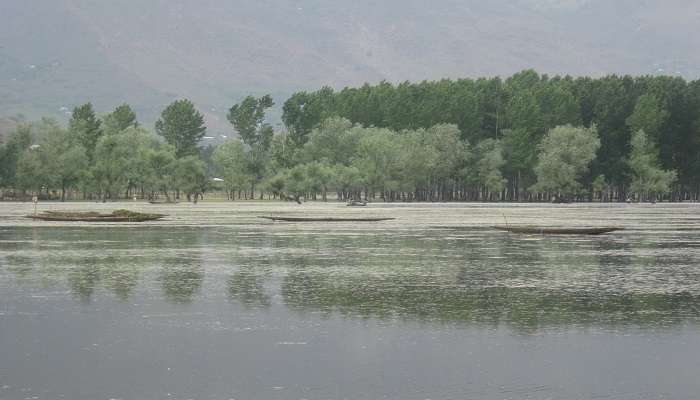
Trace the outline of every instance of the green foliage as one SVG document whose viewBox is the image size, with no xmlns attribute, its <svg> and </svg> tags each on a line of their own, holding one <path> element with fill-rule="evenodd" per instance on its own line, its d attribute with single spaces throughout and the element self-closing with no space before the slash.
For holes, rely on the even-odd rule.
<svg viewBox="0 0 700 400">
<path fill-rule="evenodd" d="M 317 93 L 312 95 L 306 92 L 302 92 L 296 93 L 285 102 L 283 106 L 283 121 L 289 130 L 291 140 L 298 146 L 303 146 L 307 141 L 309 133 L 315 128 L 319 121 L 323 121 L 330 117 L 334 93 L 330 87 L 324 87 Z"/>
<path fill-rule="evenodd" d="M 91 103 L 87 103 L 74 108 L 69 124 L 69 129 L 86 151 L 88 157 L 92 162 L 96 147 L 98 142 L 103 134 L 101 122 L 97 117 L 94 111 Z"/>
<path fill-rule="evenodd" d="M 255 193 L 255 185 L 263 179 L 268 166 L 270 154 L 270 149 L 274 135 L 273 129 L 269 124 L 265 123 L 265 111 L 275 104 L 269 94 L 259 98 L 255 98 L 251 96 L 246 97 L 240 104 L 236 104 L 230 109 L 227 117 L 229 121 L 237 131 L 243 142 L 248 146 L 247 157 L 247 172 L 250 177 L 251 193 L 251 197 Z"/>
<path fill-rule="evenodd" d="M 174 179 L 173 175 L 176 158 L 175 149 L 171 145 L 167 144 L 154 143 L 152 147 L 147 150 L 145 154 L 148 172 L 144 179 L 144 187 L 154 193 L 164 193 L 169 200 L 169 195 L 168 190 L 174 187 Z"/>
<path fill-rule="evenodd" d="M 291 139 L 289 134 L 282 132 L 274 135 L 272 141 L 269 154 L 270 160 L 269 168 L 270 172 L 276 172 L 282 169 L 291 168 L 296 162 L 300 150 Z"/>
<path fill-rule="evenodd" d="M 117 134 L 131 127 L 138 127 L 138 121 L 134 112 L 128 104 L 123 104 L 116 107 L 114 111 L 104 117 L 103 124 L 105 134 Z"/>
<path fill-rule="evenodd" d="M 594 193 L 602 194 L 607 188 L 608 184 L 604 175 L 598 175 L 592 183 L 591 187 Z"/>
<path fill-rule="evenodd" d="M 235 191 L 239 191 L 249 184 L 251 178 L 248 172 L 248 158 L 242 142 L 237 139 L 232 139 L 217 147 L 213 155 L 213 159 L 217 172 L 224 181 L 227 192 L 232 193 Z"/>
<path fill-rule="evenodd" d="M 658 151 L 643 130 L 639 130 L 633 135 L 631 143 L 632 149 L 630 156 L 629 164 L 634 176 L 630 188 L 631 192 L 635 193 L 643 199 L 648 198 L 655 200 L 657 194 L 665 194 L 669 192 L 672 184 L 676 181 L 677 177 L 676 171 L 672 171 L 664 170 L 660 167 L 658 159 Z"/>
<path fill-rule="evenodd" d="M 141 127 L 130 127 L 118 135 L 108 135 L 101 138 L 97 145 L 95 156 L 95 163 L 92 169 L 92 184 L 105 200 L 109 198 L 114 199 L 122 192 L 130 189 L 137 188 L 159 190 L 165 186 L 164 176 L 169 175 L 168 169 L 173 157 L 171 147 L 162 147 L 148 131 Z"/>
<path fill-rule="evenodd" d="M 37 151 L 25 150 L 20 156 L 17 162 L 16 169 L 16 184 L 19 188 L 38 192 L 49 183 L 43 169 L 40 155 Z"/>
<path fill-rule="evenodd" d="M 43 137 L 36 152 L 41 160 L 41 169 L 45 178 L 47 186 L 61 189 L 61 199 L 65 200 L 65 193 L 66 189 L 76 188 L 81 181 L 88 179 L 89 161 L 85 148 L 73 137 L 71 133 L 57 126 L 52 126 L 50 131 L 46 132 Z"/>
<path fill-rule="evenodd" d="M 361 136 L 358 144 L 357 155 L 352 164 L 359 170 L 363 181 L 373 192 L 378 191 L 383 194 L 388 191 L 397 190 L 400 186 L 401 156 L 399 147 L 394 145 L 397 139 L 397 134 L 391 130 L 379 128 L 366 128 Z"/>
<path fill-rule="evenodd" d="M 205 172 L 205 164 L 195 156 L 187 156 L 176 160 L 173 170 L 174 183 L 175 187 L 188 195 L 188 198 L 194 195 L 193 199 L 196 203 L 196 199 L 198 195 L 205 192 L 207 188 L 207 180 Z"/>
<path fill-rule="evenodd" d="M 0 187 L 14 187 L 17 183 L 17 175 L 18 163 L 21 157 L 29 148 L 33 141 L 31 129 L 30 125 L 23 124 L 18 126 L 15 132 L 11 134 L 8 140 L 4 145 L 0 146 Z"/>
<path fill-rule="evenodd" d="M 206 130 L 202 114 L 197 111 L 193 103 L 186 99 L 175 101 L 163 110 L 160 119 L 157 120 L 155 126 L 156 132 L 164 138 L 168 143 L 174 147 L 178 158 L 198 154 L 197 144 L 205 134 Z"/>
<path fill-rule="evenodd" d="M 310 133 L 308 141 L 304 146 L 302 156 L 304 161 L 319 160 L 325 160 L 331 164 L 350 165 L 351 161 L 358 150 L 359 141 L 363 133 L 363 128 L 358 126 L 354 126 L 349 120 L 341 118 L 330 118 L 324 122 Z"/>
<path fill-rule="evenodd" d="M 359 169 L 357 167 L 353 166 L 335 165 L 333 173 L 334 180 L 333 183 L 338 191 L 344 193 L 356 193 L 361 191 L 363 187 L 363 183 L 362 176 Z"/>
<path fill-rule="evenodd" d="M 274 105 L 274 103 L 270 95 L 266 95 L 260 98 L 255 98 L 251 96 L 246 97 L 240 104 L 236 104 L 230 108 L 227 118 L 237 131 L 244 143 L 251 147 L 259 147 L 267 152 L 273 135 L 273 131 L 270 125 L 265 123 L 265 111 Z"/>
<path fill-rule="evenodd" d="M 316 162 L 311 163 L 298 165 L 292 168 L 281 171 L 269 179 L 266 183 L 266 187 L 275 194 L 279 194 L 283 197 L 298 199 L 309 195 L 314 196 L 321 192 L 323 200 L 327 200 L 326 195 L 328 188 L 335 180 L 335 174 L 336 170 L 331 166 L 324 163 Z"/>
<path fill-rule="evenodd" d="M 648 137 L 652 137 L 654 141 L 658 141 L 660 130 L 669 115 L 667 111 L 662 108 L 660 103 L 653 94 L 646 94 L 639 97 L 637 101 L 633 113 L 625 120 L 632 132 L 644 131 Z"/>
<path fill-rule="evenodd" d="M 27 190 L 37 191 L 43 187 L 48 188 L 57 188 L 61 190 L 61 196 L 63 200 L 66 189 L 75 188 L 79 182 L 87 177 L 89 161 L 85 150 L 76 137 L 70 132 L 60 127 L 53 120 L 44 120 L 33 127 L 39 137 L 39 141 L 36 146 L 26 147 L 18 159 L 16 174 L 18 187 Z M 17 139 L 22 142 L 25 147 L 29 142 L 31 135 L 28 128 L 23 128 Z"/>
<path fill-rule="evenodd" d="M 600 141 L 595 127 L 590 128 L 576 127 L 568 125 L 557 127 L 549 131 L 540 146 L 539 160 L 535 170 L 538 179 L 535 190 L 546 192 L 552 192 L 565 195 L 577 194 L 582 188 L 580 181 L 581 176 L 587 171 L 590 163 L 595 159 L 596 153 L 600 147 Z"/>
<path fill-rule="evenodd" d="M 0 184 L 5 188 L 50 186 L 54 189 L 77 187 L 90 194 L 140 190 L 167 193 L 185 182 L 176 178 L 176 158 L 198 155 L 206 163 L 205 176 L 221 175 L 229 194 L 247 184 L 252 194 L 263 196 L 254 187 L 280 194 L 288 192 L 312 197 L 335 190 L 340 198 L 379 195 L 390 200 L 421 201 L 481 200 L 503 192 L 508 200 L 539 199 L 542 192 L 602 194 L 611 199 L 624 199 L 630 188 L 644 198 L 667 192 L 675 180 L 675 196 L 696 197 L 700 188 L 700 82 L 689 82 L 677 77 L 652 77 L 608 76 L 596 79 L 547 76 L 528 69 L 507 78 L 487 78 L 393 83 L 385 82 L 337 91 L 327 87 L 313 92 L 298 92 L 285 102 L 283 120 L 288 130 L 275 133 L 265 119 L 265 112 L 273 103 L 271 96 L 248 97 L 230 109 L 227 117 L 241 136 L 241 140 L 201 150 L 196 145 L 204 133 L 203 118 L 189 101 L 181 100 L 167 107 L 155 128 L 169 144 L 163 145 L 134 132 L 138 125 L 129 105 L 122 105 L 104 117 L 101 125 L 89 103 L 76 108 L 67 133 L 48 121 L 21 128 L 0 147 Z M 97 158 L 97 148 L 105 136 L 125 136 L 130 139 L 104 141 Z M 644 143 L 631 132 L 646 131 Z M 196 172 L 198 166 L 190 162 L 187 166 Z M 33 142 L 40 148 L 27 151 Z"/>
<path fill-rule="evenodd" d="M 503 190 L 507 181 L 502 176 L 501 170 L 505 163 L 503 155 L 503 149 L 500 141 L 493 139 L 485 139 L 478 143 L 474 150 L 476 178 L 480 185 L 484 186 L 488 192 L 496 193 Z"/>
</svg>

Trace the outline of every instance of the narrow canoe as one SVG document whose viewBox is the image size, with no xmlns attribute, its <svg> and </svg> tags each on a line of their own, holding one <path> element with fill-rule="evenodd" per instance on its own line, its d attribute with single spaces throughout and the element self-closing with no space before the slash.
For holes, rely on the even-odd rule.
<svg viewBox="0 0 700 400">
<path fill-rule="evenodd" d="M 49 211 L 34 215 L 27 215 L 26 218 L 48 221 L 85 222 L 141 222 L 157 220 L 167 216 L 164 214 L 148 214 L 132 212 L 127 212 L 119 210 L 109 214 L 105 214 L 93 212 L 71 212 Z"/>
<path fill-rule="evenodd" d="M 179 204 L 179 201 L 159 201 L 155 200 L 157 201 L 149 201 L 150 204 L 159 205 L 166 205 L 175 204 Z"/>
<path fill-rule="evenodd" d="M 565 235 L 599 235 L 609 233 L 616 231 L 622 230 L 625 228 L 615 227 L 592 227 L 570 228 L 553 228 L 529 226 L 493 226 L 496 229 L 513 233 L 530 234 L 542 234 Z"/>
<path fill-rule="evenodd" d="M 320 218 L 306 217 L 281 217 L 263 216 L 258 217 L 274 221 L 293 222 L 376 222 L 393 220 L 396 218 L 368 218 L 358 217 L 336 218 L 328 218 L 324 217 Z"/>
</svg>

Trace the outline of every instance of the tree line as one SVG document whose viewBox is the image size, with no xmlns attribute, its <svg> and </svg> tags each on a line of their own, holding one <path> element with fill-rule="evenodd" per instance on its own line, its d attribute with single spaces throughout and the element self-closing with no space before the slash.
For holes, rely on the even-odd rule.
<svg viewBox="0 0 700 400">
<path fill-rule="evenodd" d="M 392 201 L 547 201 L 553 198 L 587 200 L 697 200 L 700 192 L 700 84 L 675 77 L 651 77 L 609 76 L 601 78 L 551 77 L 527 70 L 507 78 L 445 80 L 395 85 L 385 82 L 337 91 L 326 87 L 314 92 L 296 92 L 282 105 L 285 129 L 275 132 L 264 116 L 274 103 L 270 96 L 248 97 L 230 108 L 227 117 L 239 137 L 215 147 L 197 147 L 206 130 L 203 117 L 189 100 L 179 100 L 166 107 L 155 125 L 155 135 L 138 123 L 129 105 L 124 105 L 99 118 L 89 104 L 76 107 L 66 129 L 49 120 L 19 128 L 0 149 L 0 187 L 23 191 L 52 191 L 105 200 L 126 197 L 178 196 L 183 193 L 194 200 L 207 190 L 224 190 L 229 198 L 327 199 L 330 194 L 339 199 L 365 198 Z"/>
<path fill-rule="evenodd" d="M 178 100 L 169 105 L 154 126 L 160 138 L 140 125 L 132 108 L 124 103 L 105 116 L 98 118 L 90 102 L 74 109 L 67 127 L 62 127 L 54 120 L 45 118 L 36 123 L 21 125 L 0 148 L 0 184 L 5 198 L 26 198 L 28 193 L 57 197 L 64 201 L 67 195 L 74 199 L 99 199 L 103 201 L 134 197 L 149 198 L 185 194 L 187 198 L 196 200 L 207 188 L 208 181 L 198 145 L 206 130 L 203 117 L 189 100 Z"/>
</svg>

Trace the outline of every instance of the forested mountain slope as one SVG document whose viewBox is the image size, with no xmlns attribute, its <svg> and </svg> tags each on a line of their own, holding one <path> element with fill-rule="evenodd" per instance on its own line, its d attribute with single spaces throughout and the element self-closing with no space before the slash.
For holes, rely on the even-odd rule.
<svg viewBox="0 0 700 400">
<path fill-rule="evenodd" d="M 0 115 L 28 114 L 31 118 L 43 114 L 61 114 L 75 105 L 92 99 L 97 109 L 105 111 L 122 102 L 130 102 L 145 121 L 152 121 L 162 108 L 174 98 L 189 97 L 207 114 L 209 124 L 226 128 L 225 110 L 245 94 L 271 92 L 279 102 L 296 89 L 315 89 L 323 85 L 338 87 L 369 82 L 505 75 L 530 67 L 544 73 L 600 76 L 611 73 L 650 74 L 679 74 L 691 79 L 700 76 L 700 34 L 700 2 L 689 0 L 439 0 L 428 2 L 417 0 L 267 0 L 253 1 L 201 0 L 196 2 L 181 0 L 124 0 L 105 2 L 85 0 L 3 0 L 0 4 Z"/>
</svg>

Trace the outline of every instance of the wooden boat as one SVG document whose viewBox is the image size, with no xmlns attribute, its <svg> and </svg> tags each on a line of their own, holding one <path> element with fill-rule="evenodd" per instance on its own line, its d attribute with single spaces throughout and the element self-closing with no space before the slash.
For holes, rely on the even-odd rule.
<svg viewBox="0 0 700 400">
<path fill-rule="evenodd" d="M 553 204 L 570 204 L 571 202 L 572 201 L 568 198 L 555 195 L 552 199 L 551 202 Z"/>
<path fill-rule="evenodd" d="M 157 220 L 167 216 L 163 214 L 150 214 L 134 212 L 126 210 L 117 210 L 107 214 L 95 212 L 80 212 L 58 211 L 46 211 L 39 214 L 25 216 L 28 218 L 47 221 L 62 221 L 85 222 L 140 222 Z"/>
<path fill-rule="evenodd" d="M 496 229 L 513 233 L 528 234 L 541 234 L 564 235 L 599 235 L 621 230 L 624 228 L 616 227 L 591 227 L 569 228 L 553 228 L 530 226 L 493 226 Z"/>
<path fill-rule="evenodd" d="M 352 207 L 363 207 L 368 205 L 367 201 L 359 200 L 349 200 L 346 205 Z"/>
<path fill-rule="evenodd" d="M 262 216 L 258 217 L 260 218 L 267 219 L 272 221 L 295 222 L 377 222 L 384 221 L 393 220 L 396 218 L 384 218 L 362 217 L 346 217 L 342 218 L 326 217 L 284 217 Z"/>
</svg>

